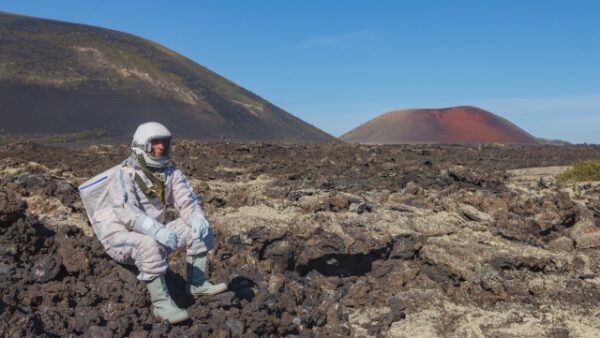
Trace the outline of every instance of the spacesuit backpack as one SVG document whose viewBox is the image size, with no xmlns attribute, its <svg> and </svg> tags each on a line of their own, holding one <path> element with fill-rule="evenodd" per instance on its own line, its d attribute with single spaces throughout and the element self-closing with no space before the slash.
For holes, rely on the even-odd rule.
<svg viewBox="0 0 600 338">
<path fill-rule="evenodd" d="M 112 213 L 113 206 L 112 206 L 109 194 L 109 189 L 115 180 L 119 179 L 124 196 L 124 202 L 127 202 L 127 191 L 124 186 L 122 164 L 119 164 L 90 179 L 79 186 L 79 192 L 89 220 L 96 233 L 103 228 L 101 222 L 108 219 L 106 213 Z"/>
</svg>

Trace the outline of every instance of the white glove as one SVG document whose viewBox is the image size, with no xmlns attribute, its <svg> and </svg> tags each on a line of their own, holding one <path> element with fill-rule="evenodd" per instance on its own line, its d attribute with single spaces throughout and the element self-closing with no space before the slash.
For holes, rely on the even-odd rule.
<svg viewBox="0 0 600 338">
<path fill-rule="evenodd" d="M 192 215 L 191 220 L 191 226 L 193 233 L 193 237 L 198 239 L 202 239 L 206 237 L 209 232 L 210 226 L 210 225 L 207 219 L 202 215 L 198 213 L 194 212 Z"/>
<path fill-rule="evenodd" d="M 176 234 L 166 228 L 162 228 L 157 231 L 157 232 L 154 237 L 158 242 L 166 246 L 172 250 L 176 249 L 177 248 L 178 240 Z"/>
<path fill-rule="evenodd" d="M 134 223 L 133 228 L 137 231 L 141 233 L 146 234 L 152 237 L 157 241 L 173 250 L 177 247 L 178 241 L 177 237 L 175 233 L 169 230 L 162 224 L 156 221 L 152 218 L 144 214 L 137 217 Z"/>
</svg>

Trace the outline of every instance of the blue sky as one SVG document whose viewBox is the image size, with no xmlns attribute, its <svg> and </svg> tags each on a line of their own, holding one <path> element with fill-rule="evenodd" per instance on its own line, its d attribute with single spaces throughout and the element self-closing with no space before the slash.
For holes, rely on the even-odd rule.
<svg viewBox="0 0 600 338">
<path fill-rule="evenodd" d="M 336 136 L 340 135 L 384 112 L 396 109 L 444 107 L 458 105 L 475 105 L 506 118 L 535 136 L 561 139 L 576 143 L 600 143 L 600 1 L 511 0 L 445 1 L 424 0 L 390 1 L 249 1 L 119 1 L 103 0 L 101 5 L 93 1 L 29 0 L 25 1 L 0 1 L 0 11 L 95 25 L 135 34 L 157 42 L 180 53 L 237 83 L 302 119 Z"/>
</svg>

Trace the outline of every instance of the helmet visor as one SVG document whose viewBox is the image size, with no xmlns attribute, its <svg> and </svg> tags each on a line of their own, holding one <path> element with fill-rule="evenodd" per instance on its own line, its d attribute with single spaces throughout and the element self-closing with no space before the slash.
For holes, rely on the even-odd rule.
<svg viewBox="0 0 600 338">
<path fill-rule="evenodd" d="M 158 160 L 170 159 L 170 145 L 171 139 L 162 137 L 160 138 L 153 138 L 148 140 L 148 146 L 147 153 L 149 157 Z"/>
</svg>

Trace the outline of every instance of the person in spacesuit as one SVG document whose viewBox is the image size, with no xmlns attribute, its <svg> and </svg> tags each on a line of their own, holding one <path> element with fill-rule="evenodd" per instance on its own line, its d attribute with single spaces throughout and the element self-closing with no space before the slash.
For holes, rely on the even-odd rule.
<svg viewBox="0 0 600 338">
<path fill-rule="evenodd" d="M 187 267 L 187 293 L 191 295 L 212 295 L 228 290 L 224 282 L 214 285 L 206 280 L 207 252 L 213 248 L 213 232 L 186 177 L 170 162 L 171 134 L 167 128 L 160 123 L 149 122 L 140 125 L 134 133 L 130 157 L 122 163 L 119 178 L 111 182 L 107 193 L 112 207 L 106 209 L 103 215 L 96 216 L 101 222 L 94 229 L 110 257 L 121 263 L 128 264 L 135 264 L 139 271 L 137 278 L 145 282 L 151 297 L 154 315 L 173 323 L 181 322 L 189 318 L 187 311 L 178 307 L 170 296 L 165 278 L 168 254 L 177 248 L 185 248 Z M 164 225 L 166 205 L 174 206 L 180 217 Z"/>
</svg>

